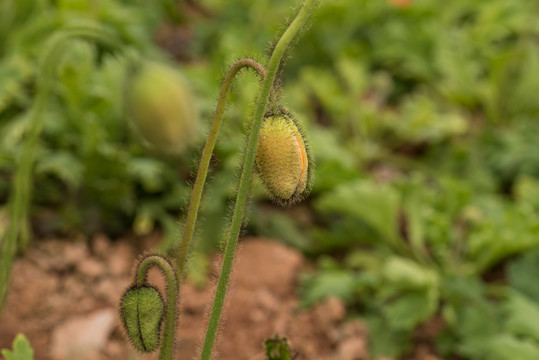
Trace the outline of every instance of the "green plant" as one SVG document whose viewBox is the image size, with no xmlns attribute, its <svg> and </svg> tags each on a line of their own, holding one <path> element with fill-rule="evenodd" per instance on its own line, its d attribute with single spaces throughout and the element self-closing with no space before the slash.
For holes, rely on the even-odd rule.
<svg viewBox="0 0 539 360">
<path fill-rule="evenodd" d="M 525 203 L 515 204 L 497 196 L 473 193 L 471 184 L 461 179 L 440 176 L 435 179 L 426 179 L 417 175 L 411 178 L 400 178 L 389 184 L 381 185 L 369 180 L 357 180 L 343 184 L 316 200 L 315 206 L 321 213 L 338 215 L 348 220 L 348 232 L 341 234 L 342 222 L 316 235 L 335 248 L 358 246 L 357 250 L 348 252 L 342 263 L 326 258 L 321 259 L 318 273 L 303 277 L 304 302 L 309 305 L 331 294 L 341 297 L 350 304 L 360 304 L 370 329 L 372 354 L 397 356 L 411 350 L 413 332 L 421 325 L 435 317 L 444 323 L 444 330 L 437 334 L 436 347 L 442 355 L 455 354 L 472 359 L 490 358 L 505 359 L 508 355 L 495 355 L 491 347 L 502 338 L 512 345 L 513 356 L 521 358 L 533 358 L 539 349 L 539 343 L 536 338 L 520 341 L 521 333 L 532 324 L 531 316 L 539 310 L 539 304 L 534 294 L 522 286 L 528 275 L 537 272 L 536 254 L 539 244 L 536 234 L 539 225 L 536 214 Z M 507 267 L 510 271 L 506 284 L 501 281 L 487 282 L 481 277 L 489 277 L 495 267 Z M 531 319 L 520 318 L 524 312 L 529 312 Z M 527 191 L 534 191 L 532 186 Z"/>
<path fill-rule="evenodd" d="M 68 233 L 76 229 L 88 234 L 103 231 L 114 234 L 131 227 L 136 234 L 145 234 L 160 225 L 166 234 L 163 248 L 170 247 L 176 231 L 175 217 L 187 191 L 187 186 L 177 181 L 178 175 L 172 165 L 179 155 L 158 158 L 148 153 L 127 125 L 124 114 L 123 97 L 125 79 L 137 59 L 136 53 L 144 53 L 153 59 L 152 64 L 163 63 L 163 54 L 153 42 L 149 33 L 156 27 L 156 23 L 166 19 L 166 11 L 159 2 L 131 4 L 119 1 L 107 1 L 89 7 L 86 1 L 8 1 L 1 3 L 2 21 L 0 32 L 4 40 L 0 46 L 0 193 L 7 222 L 0 235 L 0 304 L 4 298 L 14 254 L 26 247 L 35 229 L 40 233 Z M 190 101 L 189 108 L 190 144 L 197 139 L 198 109 Z M 35 218 L 53 208 L 53 218 L 36 226 Z M 182 91 L 185 98 L 191 97 L 184 82 L 175 82 L 175 91 Z M 176 77 L 178 72 L 160 64 Z"/>
<path fill-rule="evenodd" d="M 34 360 L 34 352 L 30 345 L 28 339 L 22 334 L 18 334 L 13 341 L 13 350 L 11 351 L 7 349 L 2 349 L 1 354 L 4 356 L 6 360 Z"/>
<path fill-rule="evenodd" d="M 138 350 L 146 352 L 153 352 L 161 342 L 159 360 L 173 358 L 176 329 L 178 290 L 178 282 L 174 266 L 162 256 L 151 254 L 142 257 L 138 262 L 133 285 L 127 290 L 122 298 L 120 306 L 120 314 L 128 337 L 132 343 Z M 166 307 L 158 290 L 148 285 L 146 279 L 148 270 L 152 267 L 157 267 L 166 277 L 168 293 Z M 161 331 L 161 325 L 164 320 L 164 329 Z M 160 341 L 160 331 L 164 340 Z"/>
<path fill-rule="evenodd" d="M 43 116 L 50 97 L 55 76 L 56 65 L 60 60 L 66 43 L 75 38 L 88 38 L 117 46 L 115 37 L 97 24 L 90 22 L 69 27 L 55 34 L 47 46 L 40 65 L 37 81 L 37 94 L 33 102 L 29 117 L 30 128 L 21 154 L 19 167 L 14 177 L 13 191 L 9 200 L 8 209 L 10 220 L 1 249 L 2 263 L 0 270 L 0 304 L 3 303 L 12 260 L 17 248 L 24 249 L 28 244 L 30 236 L 28 213 L 31 196 L 31 186 L 32 172 L 35 162 L 39 137 L 43 126 Z"/>
<path fill-rule="evenodd" d="M 289 347 L 289 343 L 287 339 L 276 334 L 273 338 L 269 338 L 264 341 L 264 346 L 266 350 L 266 355 L 269 360 L 292 360 Z"/>
<path fill-rule="evenodd" d="M 216 142 L 232 81 L 236 73 L 242 68 L 247 66 L 257 71 L 263 80 L 250 127 L 234 209 L 226 239 L 223 262 L 200 359 L 206 360 L 211 358 L 220 321 L 240 229 L 244 221 L 245 211 L 256 155 L 259 148 L 259 136 L 264 120 L 269 124 L 264 131 L 271 127 L 275 127 L 272 115 L 264 117 L 268 107 L 278 108 L 275 96 L 269 96 L 276 93 L 274 82 L 285 51 L 304 25 L 315 5 L 315 0 L 306 0 L 295 18 L 275 45 L 266 71 L 254 60 L 246 59 L 240 60 L 233 65 L 225 78 L 210 132 L 203 151 L 198 173 L 193 190 L 182 241 L 177 252 L 177 267 L 175 286 L 179 288 L 196 221 L 199 206 L 212 152 Z M 312 176 L 310 156 L 302 135 L 289 116 L 282 115 L 281 126 L 277 126 L 279 138 L 267 144 L 264 138 L 262 142 L 264 150 L 258 160 L 258 166 L 266 180 L 269 188 L 278 197 L 284 200 L 302 197 L 308 190 L 308 183 Z M 161 306 L 153 290 L 140 280 L 146 275 L 136 274 L 136 285 L 126 291 L 121 307 L 121 316 L 126 325 L 129 338 L 141 350 L 152 350 L 156 348 L 155 333 L 143 331 L 140 321 L 142 309 L 151 308 L 147 313 L 155 313 Z M 163 320 L 165 324 L 164 339 L 159 354 L 160 359 L 172 359 L 174 348 L 173 343 L 176 318 L 175 313 L 168 313 Z M 280 172 L 282 176 L 268 181 L 268 176 L 265 172 L 267 162 L 271 162 L 272 169 Z M 293 152 L 288 148 L 280 148 L 282 136 L 287 134 L 292 136 L 284 141 L 292 145 Z M 156 332 L 159 328 L 159 318 L 152 317 L 148 326 Z M 177 296 L 169 297 L 167 304 L 168 311 L 177 306 Z M 279 159 L 286 159 L 281 168 L 276 168 L 274 163 Z M 161 262 L 169 264 L 165 258 L 159 255 L 152 255 Z M 291 188 L 290 177 L 297 183 Z M 170 283 L 170 269 L 165 272 Z M 269 152 L 267 146 L 275 147 Z M 140 306 L 141 302 L 145 302 L 144 306 Z M 268 106 L 269 99 L 273 102 Z"/>
</svg>

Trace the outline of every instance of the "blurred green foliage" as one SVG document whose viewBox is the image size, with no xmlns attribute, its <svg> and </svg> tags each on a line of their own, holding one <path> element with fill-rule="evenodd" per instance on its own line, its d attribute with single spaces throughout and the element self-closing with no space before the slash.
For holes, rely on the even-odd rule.
<svg viewBox="0 0 539 360">
<path fill-rule="evenodd" d="M 4 201 L 8 198 L 10 175 L 17 165 L 29 124 L 28 120 L 38 63 L 48 40 L 54 32 L 88 18 L 97 20 L 122 36 L 123 52 L 110 52 L 82 40 L 71 41 L 57 67 L 57 81 L 54 88 L 54 99 L 48 105 L 44 120 L 44 129 L 38 148 L 34 177 L 33 216 L 43 220 L 35 222 L 42 233 L 67 232 L 74 229 L 88 233 L 103 230 L 115 234 L 124 233 L 130 221 L 136 233 L 145 233 L 153 228 L 153 222 L 158 221 L 165 227 L 175 227 L 174 218 L 167 210 L 177 211 L 184 206 L 187 188 L 185 182 L 177 179 L 189 176 L 189 169 L 177 169 L 179 159 L 160 157 L 146 150 L 130 128 L 125 115 L 123 94 L 127 67 L 126 53 L 130 51 L 144 52 L 147 56 L 164 59 L 164 53 L 153 43 L 152 32 L 165 15 L 161 5 L 143 2 L 132 4 L 110 1 L 100 2 L 98 6 L 86 1 L 3 1 L 5 18 L 13 22 L 4 28 L 6 41 L 2 43 L 0 69 L 0 197 Z"/>
<path fill-rule="evenodd" d="M 396 1 L 340 0 L 322 2 L 312 25 L 292 50 L 282 77 L 283 101 L 306 127 L 316 164 L 314 189 L 309 200 L 285 211 L 270 205 L 260 183 L 255 180 L 252 211 L 247 233 L 277 237 L 308 254 L 320 266 L 302 279 L 302 296 L 306 306 L 334 294 L 346 300 L 350 310 L 368 320 L 372 353 L 396 356 L 410 351 L 415 330 L 426 321 L 441 319 L 445 326 L 436 336 L 436 348 L 441 355 L 453 354 L 469 360 L 539 359 L 539 291 L 536 280 L 539 275 L 539 112 L 539 3 L 535 0 L 457 0 L 442 2 L 434 0 Z M 34 229 L 42 233 L 75 231 L 121 233 L 130 229 L 141 235 L 160 225 L 173 241 L 189 192 L 188 186 L 198 154 L 195 149 L 176 159 L 146 150 L 127 124 L 122 97 L 127 59 L 84 42 L 77 42 L 70 46 L 59 69 L 54 100 L 48 106 L 35 172 L 32 214 Z M 27 125 L 27 117 L 35 85 L 36 65 L 43 45 L 55 30 L 82 17 L 91 17 L 114 29 L 131 48 L 159 60 L 167 56 L 152 40 L 165 35 L 164 49 L 181 60 L 178 66 L 190 82 L 203 118 L 209 119 L 217 100 L 219 80 L 234 59 L 249 56 L 261 61 L 291 4 L 287 1 L 207 0 L 182 3 L 180 24 L 170 23 L 170 7 L 147 1 L 26 1 L 3 1 L 0 16 L 0 83 L 0 200 L 7 200 L 11 180 Z M 245 128 L 258 87 L 254 74 L 241 73 L 235 85 L 207 187 L 196 242 L 199 251 L 206 252 L 219 245 L 234 186 Z M 202 283 L 208 262 L 198 253 L 190 265 L 193 280 Z"/>
</svg>

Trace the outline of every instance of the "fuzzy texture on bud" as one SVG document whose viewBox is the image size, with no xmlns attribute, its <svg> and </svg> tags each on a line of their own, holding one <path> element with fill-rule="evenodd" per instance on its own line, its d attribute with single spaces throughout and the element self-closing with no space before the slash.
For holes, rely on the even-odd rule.
<svg viewBox="0 0 539 360">
<path fill-rule="evenodd" d="M 140 288 L 131 288 L 127 290 L 122 299 L 120 307 L 121 318 L 128 336 L 135 348 L 143 352 L 151 352 L 157 349 L 159 342 L 160 326 L 163 318 L 164 310 L 164 304 L 160 294 L 155 288 L 149 286 L 145 286 Z"/>
<path fill-rule="evenodd" d="M 312 161 L 305 137 L 301 129 L 290 114 L 283 111 L 282 113 L 266 115 L 260 131 L 256 156 L 256 163 L 261 179 L 274 199 L 283 205 L 289 205 L 300 200 L 308 193 L 312 180 Z"/>
<path fill-rule="evenodd" d="M 199 115 L 190 92 L 183 78 L 176 70 L 169 66 L 155 62 L 147 61 L 135 67 L 128 79 L 126 91 L 126 109 L 136 130 L 149 146 L 168 153 L 178 154 L 184 151 L 197 137 L 200 122 Z"/>
</svg>

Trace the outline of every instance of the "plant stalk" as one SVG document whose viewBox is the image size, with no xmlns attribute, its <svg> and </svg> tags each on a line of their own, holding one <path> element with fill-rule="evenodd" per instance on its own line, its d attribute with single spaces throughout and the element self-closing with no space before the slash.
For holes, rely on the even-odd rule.
<svg viewBox="0 0 539 360">
<path fill-rule="evenodd" d="M 17 249 L 22 250 L 28 245 L 30 236 L 30 228 L 28 218 L 31 196 L 31 177 L 37 151 L 39 136 L 43 127 L 43 116 L 49 101 L 55 79 L 55 71 L 65 48 L 65 43 L 73 38 L 88 38 L 109 44 L 116 44 L 114 36 L 96 24 L 90 21 L 83 25 L 66 28 L 51 38 L 39 67 L 38 76 L 36 82 L 37 93 L 29 113 L 30 125 L 22 152 L 19 161 L 19 166 L 14 176 L 13 183 L 13 191 L 10 195 L 8 208 L 9 218 L 9 224 L 4 238 L 0 243 L 1 262 L 0 271 L 0 308 L 4 300 L 12 262 Z"/>
<path fill-rule="evenodd" d="M 224 79 L 216 109 L 208 136 L 203 150 L 197 175 L 192 191 L 190 204 L 188 210 L 184 231 L 177 255 L 177 269 L 178 279 L 181 283 L 188 253 L 192 240 L 197 218 L 199 208 L 212 154 L 217 140 L 232 85 L 234 79 L 237 73 L 244 67 L 249 67 L 256 71 L 262 81 L 266 74 L 264 67 L 257 62 L 251 59 L 241 59 L 232 65 Z"/>
<path fill-rule="evenodd" d="M 233 216 L 228 233 L 221 271 L 201 355 L 201 360 L 210 360 L 219 326 L 236 248 L 244 214 L 253 171 L 259 134 L 263 118 L 273 84 L 282 58 L 289 44 L 298 33 L 305 23 L 313 9 L 315 4 L 315 0 L 306 0 L 299 11 L 296 17 L 283 34 L 275 47 L 270 59 L 265 78 L 257 102 L 248 140 Z"/>
<path fill-rule="evenodd" d="M 142 259 L 137 268 L 135 281 L 138 288 L 145 286 L 147 273 L 150 268 L 154 266 L 158 267 L 165 276 L 167 283 L 167 297 L 165 323 L 158 360 L 173 360 L 176 328 L 178 293 L 178 282 L 174 267 L 164 258 L 158 255 L 151 255 Z"/>
</svg>

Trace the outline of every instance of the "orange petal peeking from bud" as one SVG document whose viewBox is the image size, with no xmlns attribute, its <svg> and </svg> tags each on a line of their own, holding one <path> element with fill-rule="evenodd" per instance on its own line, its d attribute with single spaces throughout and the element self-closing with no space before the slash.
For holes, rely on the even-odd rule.
<svg viewBox="0 0 539 360">
<path fill-rule="evenodd" d="M 301 199 L 307 193 L 311 177 L 312 161 L 301 130 L 289 114 L 267 115 L 262 125 L 258 142 L 256 157 L 256 164 L 262 180 L 273 197 L 279 202 L 285 205 L 293 203 Z"/>
</svg>

